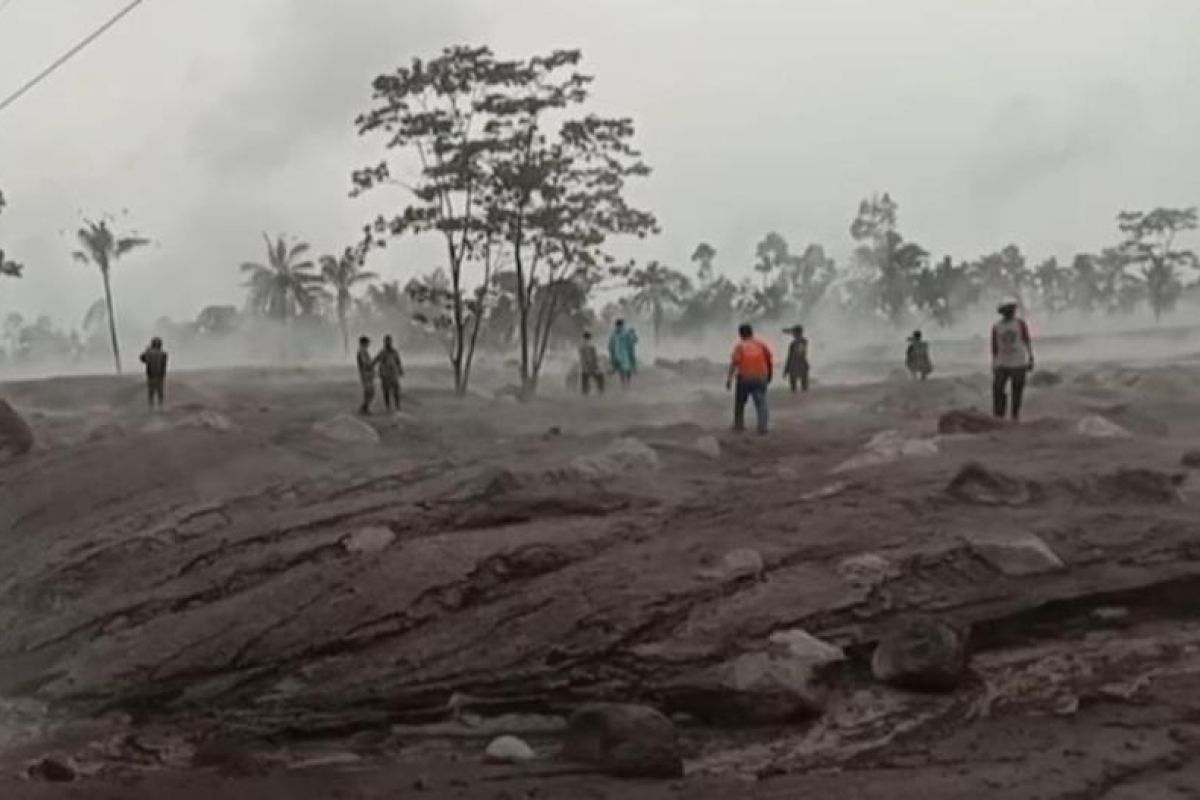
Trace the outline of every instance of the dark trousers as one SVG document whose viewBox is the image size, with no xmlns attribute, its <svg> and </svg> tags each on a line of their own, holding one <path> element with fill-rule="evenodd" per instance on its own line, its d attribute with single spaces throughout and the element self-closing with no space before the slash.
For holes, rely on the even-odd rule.
<svg viewBox="0 0 1200 800">
<path fill-rule="evenodd" d="M 165 388 L 165 378 L 147 378 L 148 402 L 150 407 L 158 406 L 160 407 L 164 404 Z"/>
<path fill-rule="evenodd" d="M 736 383 L 735 391 L 734 430 L 741 431 L 745 426 L 745 408 L 748 400 L 752 400 L 755 407 L 757 422 L 757 429 L 759 433 L 766 433 L 768 429 L 769 414 L 767 400 L 767 384 L 765 380 L 739 377 Z"/>
<path fill-rule="evenodd" d="M 803 366 L 793 373 L 789 373 L 789 381 L 791 390 L 794 394 L 799 386 L 803 392 L 807 392 L 809 388 L 809 367 Z"/>
<path fill-rule="evenodd" d="M 1006 408 L 1011 410 L 1011 416 L 1013 420 L 1019 420 L 1028 368 L 995 367 L 993 373 L 993 405 L 995 418 L 1003 418 L 1006 412 Z M 1008 387 L 1011 383 L 1011 401 L 1009 400 Z"/>
<path fill-rule="evenodd" d="M 582 394 L 586 396 L 590 394 L 592 384 L 594 383 L 599 394 L 603 394 L 605 389 L 605 378 L 602 372 L 589 373 L 585 372 L 581 376 L 581 386 Z"/>
<path fill-rule="evenodd" d="M 371 405 L 373 402 L 375 394 L 375 386 L 374 381 L 368 382 L 364 381 L 362 384 L 362 403 L 360 409 L 360 413 L 365 414 L 369 414 Z"/>
<path fill-rule="evenodd" d="M 381 378 L 381 385 L 385 407 L 387 410 L 400 409 L 400 383 L 398 378 Z"/>
</svg>

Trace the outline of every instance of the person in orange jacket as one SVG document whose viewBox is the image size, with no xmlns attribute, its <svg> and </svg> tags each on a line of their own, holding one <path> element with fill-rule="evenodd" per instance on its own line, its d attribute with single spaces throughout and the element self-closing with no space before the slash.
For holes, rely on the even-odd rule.
<svg viewBox="0 0 1200 800">
<path fill-rule="evenodd" d="M 756 412 L 758 434 L 766 434 L 768 430 L 769 415 L 767 389 L 773 378 L 773 359 L 769 347 L 754 336 L 753 328 L 747 323 L 739 326 L 739 340 L 733 351 L 726 384 L 727 389 L 734 388 L 736 382 L 733 430 L 741 432 L 745 426 L 744 418 L 747 401 L 753 401 Z"/>
</svg>

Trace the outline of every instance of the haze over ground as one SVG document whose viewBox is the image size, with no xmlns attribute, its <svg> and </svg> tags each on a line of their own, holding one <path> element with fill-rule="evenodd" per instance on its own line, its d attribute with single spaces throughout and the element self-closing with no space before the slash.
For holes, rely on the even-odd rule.
<svg viewBox="0 0 1200 800">
<path fill-rule="evenodd" d="M 525 55 L 558 47 L 581 47 L 595 83 L 596 107 L 634 117 L 653 176 L 637 196 L 663 223 L 664 235 L 637 248 L 635 255 L 683 266 L 697 240 L 711 241 L 725 270 L 740 275 L 764 232 L 776 229 L 798 244 L 817 240 L 842 259 L 850 249 L 847 228 L 860 197 L 885 188 L 900 202 L 901 231 L 935 253 L 965 258 L 1015 242 L 1032 258 L 1097 249 L 1116 240 L 1115 214 L 1122 209 L 1197 203 L 1200 108 L 1190 101 L 1200 73 L 1200 5 L 1187 1 L 1066 3 L 828 0 L 693 0 L 683 3 L 445 0 L 398 3 L 391 0 L 150 0 L 98 43 L 0 116 L 0 184 L 9 202 L 0 233 L 12 256 L 26 264 L 25 278 L 0 284 L 0 313 L 47 314 L 72 326 L 101 291 L 97 278 L 69 259 L 79 215 L 129 209 L 128 222 L 161 244 L 118 265 L 113 279 L 122 315 L 147 321 L 164 314 L 189 318 L 205 303 L 242 303 L 237 264 L 260 256 L 262 231 L 285 232 L 311 241 L 318 252 L 334 252 L 350 240 L 383 198 L 348 199 L 349 172 L 381 155 L 376 142 L 358 140 L 352 118 L 368 104 L 370 80 L 380 72 L 458 42 L 486 43 L 502 54 Z M 11 91 L 122 5 L 123 0 L 15 0 L 0 15 L 0 93 Z M 388 278 L 404 279 L 437 263 L 439 250 L 407 244 L 376 257 L 371 266 Z"/>
</svg>

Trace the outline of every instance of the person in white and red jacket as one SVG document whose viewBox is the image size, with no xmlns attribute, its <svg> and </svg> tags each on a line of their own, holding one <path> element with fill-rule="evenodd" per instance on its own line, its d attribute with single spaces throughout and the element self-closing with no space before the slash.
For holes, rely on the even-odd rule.
<svg viewBox="0 0 1200 800">
<path fill-rule="evenodd" d="M 993 378 L 993 397 L 994 415 L 998 418 L 1004 418 L 1008 410 L 1014 422 L 1019 421 L 1026 378 L 1034 368 L 1034 358 L 1031 338 L 1027 323 L 1017 316 L 1018 301 L 1010 300 L 1000 304 L 997 309 L 1002 318 L 992 327 L 991 343 Z M 1008 393 L 1011 385 L 1011 399 Z"/>
</svg>

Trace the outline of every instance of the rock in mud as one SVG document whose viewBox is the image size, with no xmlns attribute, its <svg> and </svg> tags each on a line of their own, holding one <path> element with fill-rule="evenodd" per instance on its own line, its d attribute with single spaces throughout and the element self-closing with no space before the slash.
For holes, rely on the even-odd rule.
<svg viewBox="0 0 1200 800">
<path fill-rule="evenodd" d="M 617 440 L 597 454 L 578 457 L 571 462 L 573 470 L 581 477 L 590 480 L 604 480 L 631 474 L 658 472 L 661 467 L 661 463 L 656 452 L 646 444 L 638 439 L 627 437 Z"/>
<path fill-rule="evenodd" d="M 1099 415 L 1089 415 L 1079 420 L 1075 428 L 1078 434 L 1094 438 L 1107 438 L 1111 439 L 1122 438 L 1129 438 L 1133 435 L 1127 430 L 1119 425 Z"/>
<path fill-rule="evenodd" d="M 34 442 L 34 437 L 31 429 L 24 419 L 16 412 L 8 402 L 0 399 L 0 461 L 26 454 L 32 449 Z"/>
<path fill-rule="evenodd" d="M 774 632 L 770 637 L 769 642 L 783 652 L 792 657 L 808 661 L 815 664 L 825 664 L 845 660 L 845 654 L 842 648 L 824 641 L 810 634 L 804 630 L 799 628 Z"/>
<path fill-rule="evenodd" d="M 635 778 L 639 777 L 669 779 L 683 776 L 683 766 L 677 729 L 669 719 L 653 708 L 638 705 L 601 703 L 585 706 L 577 710 L 569 719 L 563 755 L 566 759 L 595 766 L 614 776 Z"/>
<path fill-rule="evenodd" d="M 505 764 L 520 764 L 535 760 L 536 754 L 530 746 L 522 740 L 514 736 L 506 735 L 495 739 L 487 746 L 484 759 L 490 763 Z"/>
<path fill-rule="evenodd" d="M 1200 469 L 1200 450 L 1192 450 L 1183 454 L 1181 461 L 1183 466 L 1194 469 Z"/>
<path fill-rule="evenodd" d="M 900 575 L 900 570 L 888 559 L 873 553 L 865 553 L 844 559 L 838 565 L 835 570 L 840 577 L 852 586 L 863 589 L 874 588 Z"/>
<path fill-rule="evenodd" d="M 915 615 L 896 620 L 877 645 L 872 658 L 872 672 L 879 681 L 902 689 L 921 692 L 949 692 L 957 688 L 965 675 L 967 662 L 967 636 L 946 622 L 926 615 Z"/>
<path fill-rule="evenodd" d="M 820 715 L 824 707 L 824 695 L 814 680 L 817 669 L 831 660 L 824 654 L 816 658 L 800 657 L 785 653 L 750 652 L 714 667 L 679 679 L 663 688 L 672 710 L 687 713 L 709 724 L 747 725 L 784 723 Z"/>
<path fill-rule="evenodd" d="M 54 756 L 47 756 L 30 765 L 27 770 L 28 776 L 33 779 L 59 783 L 75 781 L 78 773 L 77 768 L 71 759 Z"/>
<path fill-rule="evenodd" d="M 1011 532 L 968 532 L 964 537 L 974 551 L 1005 575 L 1013 577 L 1041 574 L 1064 569 L 1064 564 L 1057 554 L 1039 537 L 1031 533 L 1015 531 Z"/>
<path fill-rule="evenodd" d="M 367 423 L 348 414 L 343 413 L 326 420 L 313 424 L 313 430 L 318 434 L 333 441 L 351 444 L 379 444 L 381 440 L 375 429 Z"/>
<path fill-rule="evenodd" d="M 1183 500 L 1180 488 L 1187 476 L 1140 468 L 1122 468 L 1112 473 L 1078 483 L 1074 488 L 1082 501 L 1100 504 L 1118 505 L 1125 504 L 1171 504 Z"/>
<path fill-rule="evenodd" d="M 939 451 L 937 443 L 929 439 L 918 439 L 905 437 L 900 431 L 888 430 L 876 434 L 864 447 L 862 453 L 847 460 L 833 469 L 832 473 L 836 474 L 862 468 L 886 464 L 908 457 L 926 457 L 936 455 Z"/>
<path fill-rule="evenodd" d="M 963 434 L 977 434 L 995 431 L 1006 427 L 1005 422 L 974 408 L 952 410 L 942 415 L 938 422 L 938 433 L 942 435 Z"/>
<path fill-rule="evenodd" d="M 963 467 L 947 487 L 948 494 L 958 500 L 972 504 L 1019 506 L 1029 504 L 1039 499 L 1040 494 L 1036 485 L 1009 476 L 996 470 L 992 470 L 976 462 L 970 462 Z"/>
<path fill-rule="evenodd" d="M 702 455 L 714 460 L 719 459 L 721 455 L 721 447 L 719 442 L 714 436 L 706 435 L 696 440 L 693 444 L 693 448 Z"/>
<path fill-rule="evenodd" d="M 722 569 L 723 577 L 745 577 L 752 576 L 760 580 L 765 572 L 765 562 L 760 552 L 751 548 L 738 548 L 727 553 L 722 560 Z"/>
<path fill-rule="evenodd" d="M 360 529 L 343 538 L 341 545 L 348 553 L 357 554 L 377 553 L 385 549 L 395 541 L 396 537 L 395 533 L 389 528 L 381 526 L 373 526 Z"/>
</svg>

